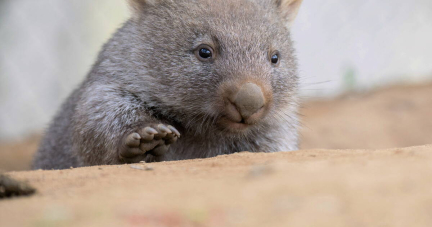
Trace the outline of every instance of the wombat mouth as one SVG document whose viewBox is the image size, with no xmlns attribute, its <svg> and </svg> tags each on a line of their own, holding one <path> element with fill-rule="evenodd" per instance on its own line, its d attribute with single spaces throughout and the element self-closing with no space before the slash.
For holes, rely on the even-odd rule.
<svg viewBox="0 0 432 227">
<path fill-rule="evenodd" d="M 221 117 L 218 122 L 220 126 L 224 128 L 225 131 L 238 132 L 242 132 L 258 124 L 264 115 L 265 109 L 263 108 L 248 118 L 247 119 L 243 118 L 238 119 L 240 120 L 235 119 L 237 120 L 232 119 L 232 117 L 228 116 L 230 115 Z"/>
<path fill-rule="evenodd" d="M 236 132 L 241 132 L 248 129 L 251 125 L 246 123 L 244 120 L 240 121 L 241 122 L 234 121 L 226 117 L 223 117 L 219 119 L 219 124 L 225 131 Z"/>
</svg>

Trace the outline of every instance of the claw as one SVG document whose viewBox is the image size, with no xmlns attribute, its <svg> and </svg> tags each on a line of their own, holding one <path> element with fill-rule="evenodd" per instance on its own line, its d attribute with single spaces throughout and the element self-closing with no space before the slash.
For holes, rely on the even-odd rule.
<svg viewBox="0 0 432 227">
<path fill-rule="evenodd" d="M 159 124 L 158 127 L 161 132 L 166 133 L 172 133 L 172 131 L 167 127 L 165 125 Z"/>
<path fill-rule="evenodd" d="M 136 140 L 140 140 L 141 138 L 141 137 L 138 133 L 135 133 L 131 134 L 131 137 Z"/>
<path fill-rule="evenodd" d="M 130 147 L 138 147 L 140 145 L 140 141 L 141 137 L 138 133 L 133 133 L 129 135 L 126 139 L 126 145 Z"/>
<path fill-rule="evenodd" d="M 169 125 L 168 127 L 173 133 L 174 131 L 174 134 L 178 137 L 180 137 L 180 135 L 179 131 L 175 128 L 173 126 Z"/>
<path fill-rule="evenodd" d="M 141 139 L 141 140 L 150 141 L 154 139 L 154 136 L 159 134 L 154 128 L 150 127 L 147 127 L 143 129 L 142 130 L 139 134 L 142 136 Z"/>
<path fill-rule="evenodd" d="M 158 134 L 158 133 L 155 129 L 150 127 L 147 127 L 143 130 L 147 133 L 150 134 Z"/>
</svg>

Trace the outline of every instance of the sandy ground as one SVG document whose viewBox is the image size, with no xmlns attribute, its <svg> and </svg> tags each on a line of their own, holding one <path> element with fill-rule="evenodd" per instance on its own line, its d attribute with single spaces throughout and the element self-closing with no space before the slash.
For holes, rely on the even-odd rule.
<svg viewBox="0 0 432 227">
<path fill-rule="evenodd" d="M 333 226 L 432 226 L 432 146 L 416 146 L 432 143 L 432 85 L 411 87 L 394 87 L 366 94 L 350 95 L 333 100 L 308 102 L 303 110 L 302 151 L 265 154 L 242 153 L 201 160 L 115 166 L 105 166 L 52 171 L 38 171 L 6 172 L 11 177 L 28 182 L 38 190 L 34 196 L 0 200 L 0 226 L 209 226 Z M 8 143 L 0 145 L 0 168 L 7 171 L 28 169 L 32 154 L 36 148 L 39 138 L 36 136 L 23 143 Z M 410 148 L 393 148 L 415 146 Z M 312 149 L 325 148 L 333 150 Z"/>
<path fill-rule="evenodd" d="M 432 226 L 432 146 L 404 149 L 378 150 L 311 150 L 265 154 L 242 153 L 202 160 L 195 160 L 149 164 L 95 167 L 56 171 L 13 172 L 10 176 L 28 181 L 40 191 L 34 196 L 0 201 L 0 226 L 159 226 L 163 227 L 180 226 L 201 226 L 205 227 L 236 226 L 252 227 L 257 226 L 319 226 L 323 227 L 352 226 L 390 226 L 394 227 L 419 226 Z"/>
</svg>

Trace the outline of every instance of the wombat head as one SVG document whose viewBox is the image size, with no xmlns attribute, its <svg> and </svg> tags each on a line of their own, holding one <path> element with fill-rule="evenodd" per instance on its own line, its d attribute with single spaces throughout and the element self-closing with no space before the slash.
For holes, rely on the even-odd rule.
<svg viewBox="0 0 432 227">
<path fill-rule="evenodd" d="M 134 10 L 133 18 L 129 21 L 132 35 L 128 41 L 135 53 L 133 61 L 135 72 L 133 73 L 137 92 L 142 91 L 142 97 L 150 107 L 163 115 L 180 123 L 186 128 L 192 130 L 214 129 L 229 134 L 242 134 L 266 124 L 275 119 L 284 119 L 287 112 L 295 107 L 298 79 L 289 28 L 297 13 L 301 0 L 157 0 L 130 0 Z"/>
</svg>

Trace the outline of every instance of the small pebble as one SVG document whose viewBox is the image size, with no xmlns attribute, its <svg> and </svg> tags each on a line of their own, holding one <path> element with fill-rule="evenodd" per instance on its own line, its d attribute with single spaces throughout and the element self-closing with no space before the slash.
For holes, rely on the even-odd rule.
<svg viewBox="0 0 432 227">
<path fill-rule="evenodd" d="M 154 169 L 155 168 L 151 167 L 146 166 L 145 169 L 147 171 L 153 171 Z"/>
<path fill-rule="evenodd" d="M 256 166 L 252 167 L 247 176 L 248 177 L 257 177 L 270 174 L 274 171 L 272 167 L 268 165 L 264 165 L 260 166 Z"/>
</svg>

